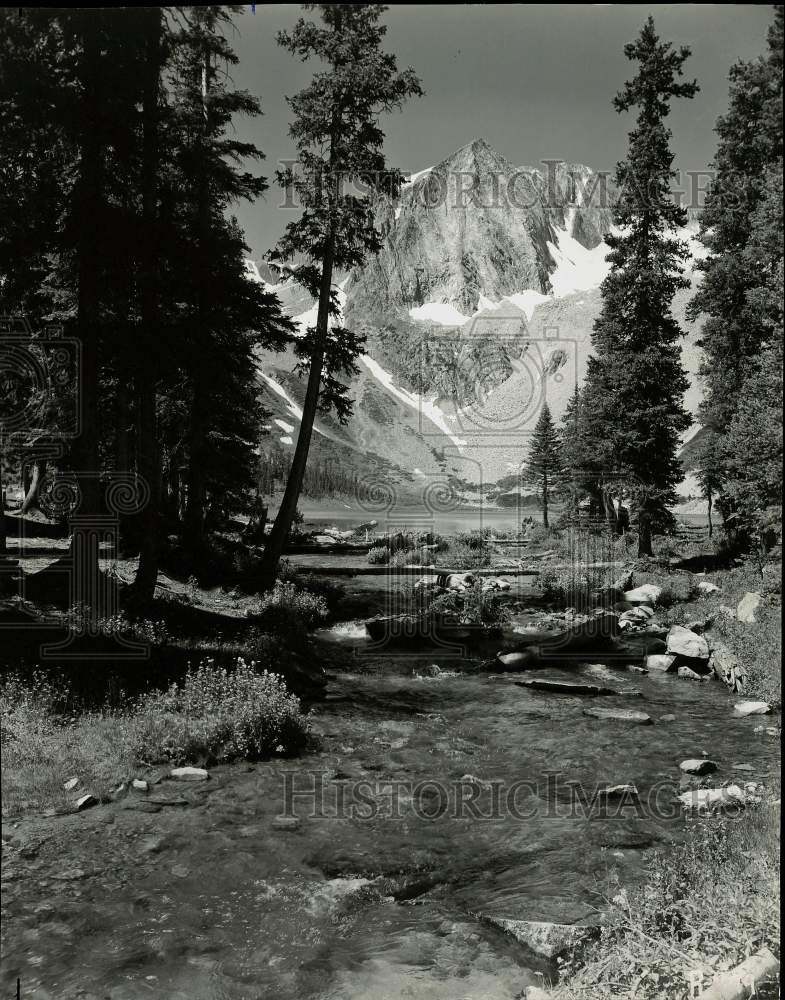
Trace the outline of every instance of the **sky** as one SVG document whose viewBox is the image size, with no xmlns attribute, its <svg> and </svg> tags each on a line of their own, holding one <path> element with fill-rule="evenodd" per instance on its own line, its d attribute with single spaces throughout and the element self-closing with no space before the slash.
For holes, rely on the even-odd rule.
<svg viewBox="0 0 785 1000">
<path fill-rule="evenodd" d="M 383 17 L 388 27 L 384 48 L 396 54 L 400 68 L 412 66 L 420 77 L 426 94 L 382 121 L 388 163 L 410 173 L 433 165 L 476 138 L 483 138 L 515 165 L 539 166 L 543 159 L 583 163 L 597 170 L 613 171 L 625 150 L 627 132 L 633 127 L 632 114 L 618 115 L 611 106 L 612 97 L 630 75 L 632 65 L 624 55 L 624 45 L 635 37 L 650 12 L 662 38 L 692 49 L 684 76 L 697 79 L 702 91 L 692 100 L 677 101 L 670 116 L 676 169 L 705 172 L 715 150 L 714 123 L 727 107 L 729 67 L 739 59 L 751 59 L 763 52 L 772 7 L 761 5 L 393 5 Z M 276 45 L 276 32 L 293 25 L 302 12 L 298 4 L 258 4 L 244 7 L 230 36 L 240 63 L 231 70 L 234 83 L 261 99 L 264 117 L 236 121 L 237 135 L 255 142 L 267 156 L 260 169 L 272 182 L 264 200 L 235 208 L 255 260 L 272 248 L 291 216 L 271 175 L 279 161 L 294 158 L 294 146 L 288 135 L 290 112 L 284 98 L 305 87 L 319 63 L 303 63 Z"/>
</svg>

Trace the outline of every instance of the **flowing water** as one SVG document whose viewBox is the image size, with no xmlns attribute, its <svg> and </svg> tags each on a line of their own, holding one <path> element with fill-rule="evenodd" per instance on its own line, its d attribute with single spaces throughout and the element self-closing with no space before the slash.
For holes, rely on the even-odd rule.
<svg viewBox="0 0 785 1000">
<path fill-rule="evenodd" d="M 764 781 L 778 770 L 776 742 L 752 731 L 773 719 L 733 717 L 731 699 L 719 684 L 698 684 L 668 676 L 644 676 L 600 666 L 549 667 L 537 676 L 585 679 L 621 693 L 600 699 L 540 693 L 515 685 L 522 675 L 473 673 L 466 661 L 441 653 L 439 675 L 425 676 L 434 656 L 407 657 L 373 647 L 356 624 L 344 623 L 322 639 L 352 654 L 348 668 L 332 678 L 328 701 L 313 710 L 318 749 L 297 759 L 211 768 L 210 780 L 199 784 L 162 781 L 143 793 L 72 816 L 23 821 L 6 832 L 12 838 L 4 867 L 4 996 L 12 996 L 19 975 L 22 997 L 201 1000 L 383 1000 L 403 997 L 472 1000 L 517 997 L 554 970 L 492 922 L 498 918 L 592 923 L 614 885 L 636 881 L 648 853 L 678 838 L 684 826 L 672 799 L 679 788 L 679 761 L 706 753 L 720 764 L 717 780 Z M 647 711 L 655 725 L 643 726 L 586 717 L 582 709 L 596 703 Z M 607 811 L 590 802 L 595 786 L 635 783 L 640 798 Z"/>
</svg>

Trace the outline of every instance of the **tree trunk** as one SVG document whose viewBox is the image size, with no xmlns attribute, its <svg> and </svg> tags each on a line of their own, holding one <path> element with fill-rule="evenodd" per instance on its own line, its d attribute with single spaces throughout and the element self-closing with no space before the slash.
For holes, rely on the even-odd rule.
<svg viewBox="0 0 785 1000">
<path fill-rule="evenodd" d="M 644 507 L 640 507 L 638 514 L 638 557 L 653 556 L 650 517 L 648 510 Z"/>
<path fill-rule="evenodd" d="M 102 224 L 102 162 L 101 137 L 103 130 L 100 107 L 101 94 L 100 37 L 102 16 L 92 12 L 81 14 L 83 50 L 80 71 L 83 90 L 80 162 L 77 186 L 78 195 L 74 211 L 79 227 L 78 257 L 77 332 L 81 347 L 80 381 L 78 388 L 81 407 L 81 427 L 75 450 L 75 470 L 81 493 L 80 518 L 96 517 L 100 514 L 99 449 L 99 415 L 98 411 L 100 330 L 99 283 L 100 256 L 96 237 Z M 72 579 L 74 587 L 73 600 L 91 604 L 90 594 L 98 592 L 97 582 L 99 573 L 98 546 L 78 544 L 80 566 L 74 568 Z M 72 558 L 77 559 L 77 541 L 75 530 L 71 547 Z"/>
<path fill-rule="evenodd" d="M 266 541 L 260 571 L 260 583 L 263 590 L 273 589 L 280 559 L 294 519 L 304 479 L 313 427 L 318 408 L 321 378 L 325 357 L 331 299 L 333 266 L 336 236 L 336 219 L 333 211 L 323 258 L 317 317 L 315 343 L 311 357 L 309 375 L 297 443 L 281 504 L 270 534 Z M 337 112 L 334 112 L 330 156 L 332 187 L 330 194 L 332 206 L 337 205 L 340 182 L 335 167 L 334 153 Z"/>
<path fill-rule="evenodd" d="M 205 359 L 197 356 L 190 414 L 190 451 L 187 484 L 187 502 L 184 528 L 188 545 L 193 549 L 200 547 L 204 534 L 204 512 L 206 481 L 204 455 L 207 427 L 206 397 L 207 393 L 207 383 L 204 375 Z M 199 230 L 197 326 L 198 330 L 197 353 L 206 346 L 208 335 L 207 325 L 209 268 L 208 253 L 208 242 L 210 226 L 209 197 L 205 168 L 200 171 L 197 213 Z M 209 110 L 207 100 L 210 83 L 210 66 L 209 53 L 205 52 L 203 61 L 201 87 L 203 118 L 202 156 L 206 157 Z"/>
<path fill-rule="evenodd" d="M 543 525 L 546 530 L 549 526 L 548 517 L 548 484 L 547 473 L 543 473 L 542 511 L 543 515 Z"/>
<path fill-rule="evenodd" d="M 708 536 L 711 540 L 713 536 L 712 510 L 713 504 L 713 495 L 711 489 L 707 493 L 707 506 L 708 528 Z"/>
<path fill-rule="evenodd" d="M 3 477 L 3 472 L 4 450 L 2 440 L 0 438 L 0 555 L 7 553 L 7 534 L 5 518 L 5 491 Z"/>
<path fill-rule="evenodd" d="M 332 277 L 332 238 L 323 264 L 316 329 L 316 345 L 311 358 L 309 375 L 297 443 L 281 504 L 270 534 L 265 544 L 260 573 L 260 582 L 263 590 L 273 589 L 280 559 L 294 519 L 305 473 L 313 426 L 318 408 L 321 377 L 323 369 Z"/>
<path fill-rule="evenodd" d="M 23 503 L 19 512 L 20 517 L 24 516 L 34 507 L 38 507 L 38 498 L 42 481 L 46 473 L 47 463 L 45 459 L 34 460 L 32 474 Z"/>
<path fill-rule="evenodd" d="M 142 214 L 146 243 L 140 271 L 142 343 L 146 348 L 136 360 L 136 383 L 138 414 L 137 466 L 140 478 L 147 487 L 149 499 L 140 516 L 141 535 L 139 561 L 134 583 L 134 599 L 140 605 L 148 604 L 153 598 L 157 580 L 160 549 L 160 462 L 156 422 L 156 399 L 155 346 L 159 324 L 156 251 L 157 183 L 159 165 L 158 108 L 161 52 L 161 12 L 159 8 L 151 8 L 143 13 L 146 20 L 146 51 L 143 108 Z"/>
</svg>

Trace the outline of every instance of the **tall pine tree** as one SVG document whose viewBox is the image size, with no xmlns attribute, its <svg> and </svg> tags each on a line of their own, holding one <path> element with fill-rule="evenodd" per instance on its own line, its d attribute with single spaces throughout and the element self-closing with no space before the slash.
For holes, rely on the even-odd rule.
<svg viewBox="0 0 785 1000">
<path fill-rule="evenodd" d="M 730 70 L 730 98 L 728 112 L 717 120 L 719 142 L 713 165 L 715 172 L 701 216 L 701 239 L 710 252 L 698 266 L 704 272 L 701 285 L 690 305 L 690 316 L 703 319 L 701 342 L 704 358 L 700 372 L 705 392 L 699 417 L 708 431 L 703 440 L 701 466 L 710 471 L 727 528 L 754 534 L 761 512 L 771 510 L 778 483 L 772 472 L 782 446 L 776 439 L 779 422 L 769 410 L 777 401 L 777 369 L 782 351 L 782 307 L 783 7 L 778 5 L 768 36 L 768 54 L 753 61 L 736 63 Z"/>
<path fill-rule="evenodd" d="M 381 240 L 374 226 L 372 199 L 349 192 L 348 185 L 359 181 L 369 189 L 397 195 L 402 178 L 399 171 L 387 168 L 382 150 L 384 135 L 378 124 L 381 115 L 400 108 L 409 97 L 423 93 L 413 69 L 398 72 L 395 57 L 381 49 L 386 29 L 380 22 L 385 8 L 381 5 L 324 4 L 312 6 L 319 11 L 320 22 L 300 19 L 291 32 L 281 32 L 278 43 L 302 59 L 318 58 L 327 70 L 316 73 L 308 87 L 287 101 L 295 117 L 289 129 L 298 149 L 298 169 L 279 173 L 279 182 L 297 192 L 303 209 L 299 220 L 290 223 L 272 258 L 278 262 L 298 260 L 291 273 L 318 301 L 316 325 L 296 344 L 303 374 L 308 377 L 298 438 L 283 498 L 263 555 L 262 586 L 272 588 L 281 554 L 293 521 L 304 478 L 314 421 L 320 405 L 333 406 L 344 419 L 351 409 L 341 378 L 352 373 L 362 342 L 348 330 L 329 323 L 338 313 L 333 274 L 360 265 L 368 253 L 378 252 Z"/>
<path fill-rule="evenodd" d="M 560 436 L 553 421 L 549 406 L 545 403 L 536 424 L 524 471 L 524 480 L 537 488 L 544 527 L 549 528 L 549 503 L 552 493 L 560 482 L 564 467 Z"/>
<path fill-rule="evenodd" d="M 638 64 L 638 71 L 613 101 L 619 114 L 637 108 L 636 128 L 629 134 L 628 155 L 617 167 L 618 200 L 614 208 L 614 221 L 622 234 L 607 236 L 611 269 L 602 286 L 603 307 L 592 332 L 595 355 L 589 361 L 586 386 L 592 425 L 591 441 L 607 458 L 605 472 L 613 492 L 627 496 L 638 519 L 639 555 L 652 555 L 651 530 L 669 522 L 668 506 L 676 501 L 675 488 L 682 476 L 677 454 L 680 433 L 691 423 L 682 403 L 687 381 L 681 365 L 679 341 L 683 333 L 670 311 L 674 292 L 687 286 L 680 264 L 688 255 L 687 246 L 672 235 L 675 228 L 687 224 L 686 211 L 675 203 L 670 190 L 673 177 L 670 132 L 665 123 L 673 97 L 692 98 L 698 89 L 696 82 L 678 82 L 690 50 L 683 47 L 677 51 L 659 39 L 650 16 L 635 42 L 624 47 L 627 58 Z"/>
</svg>

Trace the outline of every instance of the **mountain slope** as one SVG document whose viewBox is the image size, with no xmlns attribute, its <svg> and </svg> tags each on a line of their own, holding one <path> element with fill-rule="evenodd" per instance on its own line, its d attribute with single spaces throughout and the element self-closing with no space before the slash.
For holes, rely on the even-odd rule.
<svg viewBox="0 0 785 1000">
<path fill-rule="evenodd" d="M 591 347 L 591 331 L 601 305 L 599 286 L 608 269 L 603 234 L 612 229 L 613 183 L 580 164 L 548 163 L 542 171 L 527 167 L 517 168 L 479 138 L 437 165 L 413 176 L 396 201 L 380 197 L 374 211 L 383 242 L 381 252 L 342 282 L 344 323 L 367 336 L 366 354 L 351 385 L 356 412 L 345 429 L 323 420 L 314 438 L 315 462 L 327 447 L 364 472 L 383 466 L 384 476 L 405 481 L 453 475 L 474 482 L 492 482 L 518 468 L 527 453 L 529 439 L 544 399 L 558 420 L 577 382 L 583 379 Z M 682 358 L 692 381 L 686 404 L 694 412 L 698 405 L 696 332 L 686 320 L 685 309 L 691 290 L 678 294 L 673 312 L 687 331 Z M 273 285 L 286 311 L 306 327 L 316 320 L 312 301 L 289 280 Z M 259 359 L 267 377 L 285 387 L 292 400 L 300 401 L 303 391 L 286 356 L 274 355 Z M 683 232 L 695 257 L 703 251 L 690 231 Z M 280 446 L 289 447 L 290 434 L 280 434 Z M 288 405 L 285 420 L 297 419 Z"/>
</svg>

